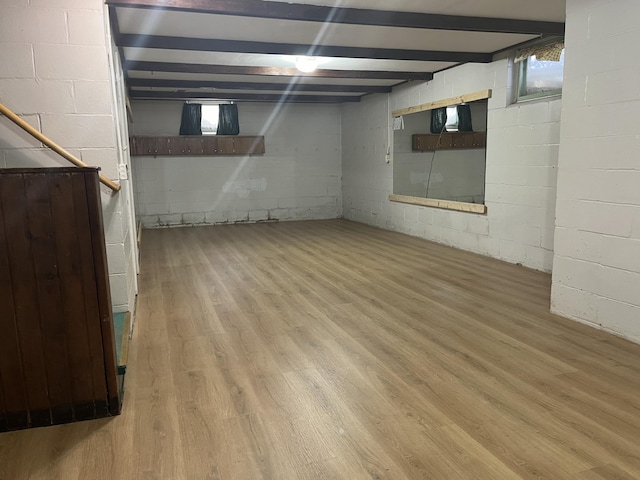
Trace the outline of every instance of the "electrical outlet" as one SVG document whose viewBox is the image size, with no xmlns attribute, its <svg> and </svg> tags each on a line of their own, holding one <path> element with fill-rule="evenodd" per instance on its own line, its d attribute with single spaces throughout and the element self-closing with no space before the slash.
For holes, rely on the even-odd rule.
<svg viewBox="0 0 640 480">
<path fill-rule="evenodd" d="M 128 175 L 127 166 L 126 164 L 119 164 L 118 167 L 119 174 L 119 178 L 120 180 L 124 180 L 128 179 Z"/>
<path fill-rule="evenodd" d="M 391 154 L 386 154 L 385 156 L 385 160 L 386 164 L 391 164 Z"/>
</svg>

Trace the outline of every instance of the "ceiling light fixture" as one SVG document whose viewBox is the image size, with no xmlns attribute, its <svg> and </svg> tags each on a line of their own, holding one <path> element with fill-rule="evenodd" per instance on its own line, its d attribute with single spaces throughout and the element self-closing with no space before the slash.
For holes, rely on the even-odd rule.
<svg viewBox="0 0 640 480">
<path fill-rule="evenodd" d="M 319 63 L 317 58 L 312 56 L 300 56 L 295 58 L 295 62 L 296 68 L 300 71 L 304 73 L 310 73 L 316 70 Z"/>
</svg>

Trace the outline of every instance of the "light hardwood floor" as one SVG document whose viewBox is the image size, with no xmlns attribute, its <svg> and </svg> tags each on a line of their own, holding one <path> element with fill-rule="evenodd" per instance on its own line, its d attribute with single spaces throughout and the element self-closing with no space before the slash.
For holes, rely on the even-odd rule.
<svg viewBox="0 0 640 480">
<path fill-rule="evenodd" d="M 0 435 L 0 480 L 229 479 L 393 479 L 518 479 L 627 480 L 640 478 L 640 346 L 548 313 L 550 282 L 548 275 L 395 233 L 339 220 L 329 221 L 207 227 L 145 231 L 142 246 L 142 272 L 135 334 L 131 344 L 123 415 L 116 418 Z"/>
</svg>

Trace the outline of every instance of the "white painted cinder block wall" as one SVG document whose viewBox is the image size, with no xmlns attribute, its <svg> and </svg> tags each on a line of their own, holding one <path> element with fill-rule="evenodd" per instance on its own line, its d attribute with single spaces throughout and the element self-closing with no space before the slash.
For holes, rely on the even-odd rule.
<svg viewBox="0 0 640 480">
<path fill-rule="evenodd" d="M 390 97 L 379 95 L 366 98 L 361 103 L 343 107 L 342 127 L 343 149 L 343 210 L 345 218 L 420 237 L 548 272 L 552 268 L 556 181 L 561 105 L 560 98 L 515 105 L 511 103 L 512 68 L 507 58 L 487 64 L 469 64 L 438 73 L 432 81 L 415 83 L 394 89 Z M 390 111 L 485 89 L 493 89 L 493 95 L 488 104 L 488 131 L 486 159 L 486 193 L 487 216 L 389 202 L 388 197 L 393 188 L 393 166 L 385 163 Z"/>
<path fill-rule="evenodd" d="M 105 33 L 106 15 L 102 0 L 2 0 L 0 22 L 0 101 L 46 135 L 91 166 L 99 166 L 107 177 L 116 180 L 118 159 L 112 77 L 109 57 L 110 41 Z M 125 240 L 130 233 L 122 196 L 103 188 L 102 197 L 113 305 L 116 311 L 127 311 L 133 299 L 127 277 L 131 268 L 131 255 L 125 255 Z M 0 120 L 0 167 L 69 166 L 68 162 L 46 149 L 24 132 L 7 120 Z"/>
<path fill-rule="evenodd" d="M 336 218 L 341 215 L 341 107 L 334 105 L 307 105 L 289 104 L 282 106 L 272 104 L 240 103 L 239 108 L 240 134 L 249 135 L 260 134 L 265 136 L 265 155 L 217 157 L 133 157 L 138 217 L 145 227 L 171 226 L 236 222 L 253 222 L 269 220 L 302 220 Z M 139 135 L 176 135 L 179 131 L 182 103 L 163 101 L 141 101 L 133 103 L 133 121 L 130 132 Z"/>
<path fill-rule="evenodd" d="M 636 53 L 640 38 L 640 3 L 635 0 L 598 1 L 594 0 L 567 0 L 565 76 L 558 183 L 557 218 L 553 272 L 552 311 L 640 342 L 640 121 L 640 60 Z"/>
</svg>

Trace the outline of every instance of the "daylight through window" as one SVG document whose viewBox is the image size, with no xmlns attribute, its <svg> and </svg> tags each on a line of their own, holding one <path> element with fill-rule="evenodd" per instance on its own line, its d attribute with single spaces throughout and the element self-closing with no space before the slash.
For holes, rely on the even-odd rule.
<svg viewBox="0 0 640 480">
<path fill-rule="evenodd" d="M 519 69 L 517 100 L 523 100 L 555 95 L 561 94 L 563 82 L 564 50 L 563 48 L 559 61 L 538 60 L 535 54 L 530 56 L 518 63 Z"/>
<path fill-rule="evenodd" d="M 203 135 L 214 135 L 217 133 L 219 117 L 219 105 L 210 105 L 202 104 L 201 130 Z"/>
<path fill-rule="evenodd" d="M 458 124 L 458 115 L 457 106 L 449 106 L 445 108 L 447 108 L 447 112 L 446 131 L 448 132 L 459 131 Z"/>
</svg>

